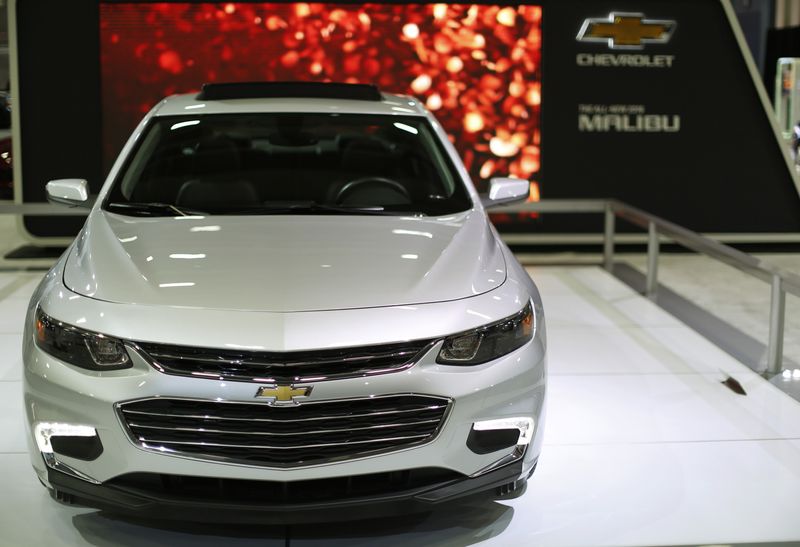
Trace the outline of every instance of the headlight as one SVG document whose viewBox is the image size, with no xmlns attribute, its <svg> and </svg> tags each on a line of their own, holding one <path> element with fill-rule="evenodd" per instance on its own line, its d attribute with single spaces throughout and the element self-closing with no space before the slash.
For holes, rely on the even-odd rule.
<svg viewBox="0 0 800 547">
<path fill-rule="evenodd" d="M 445 339 L 437 359 L 437 363 L 452 365 L 477 365 L 490 361 L 519 348 L 532 339 L 534 331 L 534 319 L 532 307 L 529 302 L 523 310 L 512 316 L 497 322 L 477 329 L 452 336 Z"/>
<path fill-rule="evenodd" d="M 120 340 L 63 323 L 50 317 L 39 308 L 36 312 L 36 332 L 35 341 L 37 346 L 47 353 L 61 360 L 85 369 L 94 370 L 113 370 L 125 368 L 132 366 L 128 355 L 123 344 Z"/>
</svg>

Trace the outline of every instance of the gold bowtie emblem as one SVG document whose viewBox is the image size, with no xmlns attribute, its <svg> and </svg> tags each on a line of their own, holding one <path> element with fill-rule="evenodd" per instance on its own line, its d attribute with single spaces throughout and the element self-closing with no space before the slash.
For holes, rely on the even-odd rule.
<svg viewBox="0 0 800 547">
<path fill-rule="evenodd" d="M 312 386 L 276 385 L 278 386 L 264 386 L 259 388 L 255 397 L 260 398 L 268 399 L 270 403 L 277 405 L 285 405 L 300 404 L 297 400 L 308 397 L 312 390 Z"/>
<path fill-rule="evenodd" d="M 645 19 L 642 13 L 612 13 L 606 18 L 586 18 L 577 36 L 577 41 L 600 42 L 607 42 L 609 48 L 616 49 L 642 49 L 646 43 L 668 43 L 677 23 L 673 20 L 653 20 Z"/>
</svg>

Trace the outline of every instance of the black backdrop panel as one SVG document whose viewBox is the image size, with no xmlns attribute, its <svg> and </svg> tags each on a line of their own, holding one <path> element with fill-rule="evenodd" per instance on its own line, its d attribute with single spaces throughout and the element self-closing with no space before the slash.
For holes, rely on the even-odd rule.
<svg viewBox="0 0 800 547">
<path fill-rule="evenodd" d="M 540 0 L 543 10 L 542 168 L 539 178 L 543 198 L 616 197 L 698 231 L 738 233 L 800 232 L 800 199 L 721 4 L 716 0 L 628 1 Z M 102 166 L 98 5 L 91 2 L 69 3 L 52 0 L 17 0 L 23 159 L 24 201 L 43 201 L 43 185 L 48 179 L 72 176 L 88 178 L 94 192 L 101 186 Z M 606 43 L 577 42 L 575 38 L 586 17 L 604 18 L 611 12 L 643 12 L 648 19 L 674 20 L 677 25 L 668 44 L 649 44 L 642 50 L 610 49 Z M 25 225 L 34 236 L 75 235 L 80 222 L 69 218 L 25 218 Z M 574 218 L 547 217 L 537 222 L 503 227 L 507 229 L 560 232 L 587 228 Z M 583 64 L 635 62 L 662 66 L 579 66 L 579 54 Z M 619 55 L 635 55 L 631 62 Z"/>
<path fill-rule="evenodd" d="M 56 0 L 25 0 L 16 2 L 20 105 L 23 182 L 22 194 L 24 202 L 45 202 L 45 184 L 49 179 L 74 177 L 88 179 L 92 192 L 97 192 L 103 183 L 99 153 L 101 149 L 101 125 L 99 67 L 99 7 L 92 1 L 68 2 Z M 83 224 L 81 217 L 28 217 L 24 218 L 25 228 L 33 235 L 43 237 L 75 235 Z"/>
<path fill-rule="evenodd" d="M 713 1 L 607 2 L 573 0 L 548 4 L 543 17 L 543 196 L 557 198 L 616 197 L 697 231 L 714 232 L 783 232 L 800 230 L 800 199 L 720 2 Z M 584 18 L 603 16 L 612 11 L 642 12 L 650 19 L 672 19 L 678 23 L 668 44 L 652 44 L 639 51 L 610 50 L 605 43 L 578 42 L 574 38 Z M 679 132 L 578 132 L 578 109 L 580 105 L 642 105 L 648 114 L 680 116 Z M 623 53 L 674 56 L 670 68 L 577 66 L 578 53 Z"/>
</svg>

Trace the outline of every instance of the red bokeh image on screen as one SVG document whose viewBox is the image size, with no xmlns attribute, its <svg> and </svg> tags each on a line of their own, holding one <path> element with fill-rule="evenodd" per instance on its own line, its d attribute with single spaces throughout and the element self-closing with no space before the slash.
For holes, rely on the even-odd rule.
<svg viewBox="0 0 800 547">
<path fill-rule="evenodd" d="M 540 167 L 541 43 L 541 8 L 537 6 L 510 6 L 453 4 L 209 3 L 110 3 L 101 5 L 101 70 L 105 164 L 107 169 L 142 115 L 166 95 L 198 90 L 204 82 L 313 80 L 376 84 L 384 91 L 409 94 L 421 99 L 445 127 L 477 185 L 493 176 L 513 176 L 535 180 Z M 532 199 L 538 199 L 538 184 L 532 184 Z"/>
</svg>

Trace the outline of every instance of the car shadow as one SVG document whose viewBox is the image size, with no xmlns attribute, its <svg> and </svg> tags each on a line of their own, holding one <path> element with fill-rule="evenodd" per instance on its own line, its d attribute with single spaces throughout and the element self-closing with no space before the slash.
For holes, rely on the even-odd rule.
<svg viewBox="0 0 800 547">
<path fill-rule="evenodd" d="M 300 545 L 323 545 L 327 546 L 379 545 L 384 546 L 399 545 L 472 545 L 500 535 L 509 525 L 514 515 L 514 508 L 485 498 L 475 500 L 444 505 L 424 514 L 365 520 L 357 522 L 329 523 L 318 524 L 311 527 L 291 527 L 291 542 Z"/>
<path fill-rule="evenodd" d="M 471 545 L 499 535 L 507 528 L 514 515 L 513 508 L 486 497 L 473 497 L 447 504 L 425 513 L 402 514 L 397 516 L 335 522 L 296 524 L 284 526 L 249 524 L 221 524 L 206 522 L 179 522 L 164 520 L 140 519 L 99 511 L 78 514 L 72 518 L 72 524 L 88 544 L 102 546 L 133 544 L 146 547 L 160 545 L 202 547 L 223 544 L 227 546 L 314 545 L 336 546 L 371 545 L 402 545 L 423 543 L 427 545 Z"/>
</svg>

